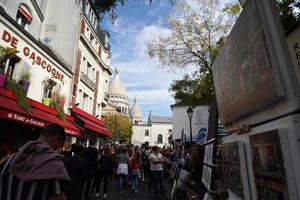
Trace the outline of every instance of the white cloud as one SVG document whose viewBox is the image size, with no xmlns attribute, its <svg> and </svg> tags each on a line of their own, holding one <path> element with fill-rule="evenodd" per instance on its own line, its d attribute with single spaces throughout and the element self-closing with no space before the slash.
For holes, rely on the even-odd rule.
<svg viewBox="0 0 300 200">
<path fill-rule="evenodd" d="M 135 47 L 136 52 L 139 57 L 143 57 L 145 56 L 147 47 L 146 44 L 159 38 L 160 36 L 163 37 L 170 35 L 171 31 L 168 29 L 159 25 L 151 24 L 153 25 L 143 27 L 143 29 L 137 34 L 137 38 L 135 43 L 136 49 Z"/>
</svg>

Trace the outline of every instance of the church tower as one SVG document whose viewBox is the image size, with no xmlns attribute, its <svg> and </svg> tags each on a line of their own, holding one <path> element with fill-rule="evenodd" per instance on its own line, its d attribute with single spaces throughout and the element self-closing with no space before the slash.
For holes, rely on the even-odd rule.
<svg viewBox="0 0 300 200">
<path fill-rule="evenodd" d="M 109 101 L 120 111 L 120 113 L 126 116 L 129 116 L 129 108 L 128 99 L 127 90 L 120 78 L 120 74 L 119 76 L 120 71 L 118 67 L 116 67 L 115 70 L 115 74 L 113 80 L 110 82 L 108 92 Z"/>
<path fill-rule="evenodd" d="M 135 95 L 134 99 L 134 103 L 130 110 L 130 117 L 132 121 L 132 123 L 136 125 L 139 124 L 143 124 L 143 121 L 141 111 L 137 103 L 137 100 Z"/>
</svg>

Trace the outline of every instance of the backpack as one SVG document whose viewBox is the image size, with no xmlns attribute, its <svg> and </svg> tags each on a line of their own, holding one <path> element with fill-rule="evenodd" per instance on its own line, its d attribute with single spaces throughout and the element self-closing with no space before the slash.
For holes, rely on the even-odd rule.
<svg viewBox="0 0 300 200">
<path fill-rule="evenodd" d="M 147 156 L 146 156 L 145 152 L 142 152 L 142 154 L 141 159 L 143 164 L 147 164 L 148 160 Z"/>
<path fill-rule="evenodd" d="M 132 170 L 136 170 L 140 169 L 140 163 L 134 160 L 132 160 L 131 168 Z"/>
</svg>

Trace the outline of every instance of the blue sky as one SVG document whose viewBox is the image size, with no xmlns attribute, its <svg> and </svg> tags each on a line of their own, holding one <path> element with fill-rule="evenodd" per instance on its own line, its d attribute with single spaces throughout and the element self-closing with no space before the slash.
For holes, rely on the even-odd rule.
<svg viewBox="0 0 300 200">
<path fill-rule="evenodd" d="M 117 65 L 120 69 L 120 77 L 124 84 L 127 88 L 130 106 L 132 106 L 135 94 L 141 109 L 144 121 L 147 119 L 150 109 L 154 115 L 169 116 L 173 115 L 169 106 L 175 102 L 168 90 L 172 80 L 181 79 L 183 74 L 189 73 L 189 69 L 181 70 L 176 70 L 176 72 L 170 72 L 166 69 L 161 69 L 157 60 L 150 59 L 146 54 L 146 43 L 155 39 L 161 35 L 165 35 L 169 33 L 166 22 L 166 18 L 173 9 L 168 0 L 153 0 L 151 4 L 143 2 L 147 0 L 128 0 L 124 6 L 119 6 L 117 10 L 118 17 L 114 24 L 109 23 L 106 17 L 102 22 L 102 27 L 108 30 L 110 34 L 111 54 L 112 52 L 111 68 L 114 69 Z M 187 0 L 192 2 L 195 0 Z"/>
</svg>

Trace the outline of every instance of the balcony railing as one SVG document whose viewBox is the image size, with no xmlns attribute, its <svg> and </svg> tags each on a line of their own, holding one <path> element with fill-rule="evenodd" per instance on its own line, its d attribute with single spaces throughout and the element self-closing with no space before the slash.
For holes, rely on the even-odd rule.
<svg viewBox="0 0 300 200">
<path fill-rule="evenodd" d="M 95 85 L 96 86 L 94 81 L 89 78 L 85 73 L 81 72 L 81 78 L 85 83 L 86 81 L 87 86 L 88 85 L 93 89 L 95 89 Z"/>
</svg>

